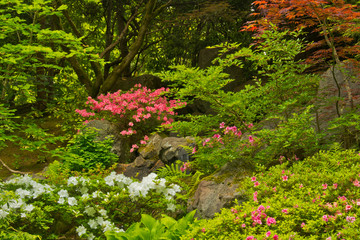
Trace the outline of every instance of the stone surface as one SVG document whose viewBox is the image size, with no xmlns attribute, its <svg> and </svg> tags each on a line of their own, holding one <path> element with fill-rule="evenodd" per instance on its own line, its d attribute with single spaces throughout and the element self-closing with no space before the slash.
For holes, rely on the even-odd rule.
<svg viewBox="0 0 360 240">
<path fill-rule="evenodd" d="M 184 146 L 191 146 L 195 143 L 194 139 L 190 138 L 167 137 L 163 139 L 162 138 L 161 144 L 160 159 L 166 164 L 170 164 L 176 161 L 176 160 L 180 160 L 184 162 L 189 160 L 190 158 L 189 154 L 187 152 L 183 147 Z"/>
<path fill-rule="evenodd" d="M 200 182 L 195 193 L 193 197 L 188 200 L 188 206 L 187 210 L 191 211 L 197 208 L 196 217 L 200 218 L 204 218 L 208 219 L 213 217 L 215 213 L 220 212 L 221 209 L 225 207 L 231 207 L 236 198 L 240 204 L 246 200 L 243 192 L 237 190 L 239 186 L 238 183 L 242 181 L 245 177 L 249 176 L 249 171 L 248 167 L 243 164 L 240 159 L 227 164 L 218 172 Z"/>
<path fill-rule="evenodd" d="M 360 83 L 357 79 L 356 72 L 357 72 L 352 65 L 348 64 L 342 64 L 342 69 L 338 66 L 329 68 L 328 70 L 321 75 L 321 79 L 319 84 L 318 97 L 316 104 L 318 108 L 318 115 L 320 130 L 324 130 L 328 126 L 328 122 L 333 119 L 347 112 L 351 109 L 351 103 L 348 96 L 348 92 L 346 88 L 346 80 L 348 81 L 353 101 L 353 105 L 355 106 L 360 104 Z M 338 111 L 336 108 L 336 102 L 338 100 Z M 338 98 L 339 94 L 341 99 L 339 100 Z M 339 85 L 340 89 L 341 90 L 336 86 Z M 336 80 L 335 82 L 334 75 Z"/>
<path fill-rule="evenodd" d="M 156 158 L 158 159 L 160 152 L 161 148 L 161 144 L 162 138 L 159 134 L 156 133 L 150 137 L 149 141 L 144 148 L 140 149 L 139 153 L 143 158 L 148 159 Z"/>
<path fill-rule="evenodd" d="M 112 152 L 119 156 L 119 160 L 121 158 L 122 152 L 121 145 L 122 147 L 122 141 L 114 124 L 106 120 L 91 120 L 93 121 L 89 121 L 86 125 L 85 130 L 88 128 L 95 128 L 99 135 L 96 139 L 97 140 L 103 140 L 108 137 L 110 137 L 114 139 L 113 148 L 112 146 L 111 152 Z"/>
</svg>

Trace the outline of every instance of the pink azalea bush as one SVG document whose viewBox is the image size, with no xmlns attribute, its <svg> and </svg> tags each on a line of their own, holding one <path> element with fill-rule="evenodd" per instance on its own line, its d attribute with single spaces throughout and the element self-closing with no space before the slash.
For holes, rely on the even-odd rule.
<svg viewBox="0 0 360 240">
<path fill-rule="evenodd" d="M 169 92 L 169 89 L 162 88 L 155 90 L 151 90 L 138 84 L 127 92 L 124 92 L 120 90 L 114 93 L 109 93 L 105 95 L 100 95 L 96 100 L 90 97 L 86 103 L 92 111 L 78 109 L 75 111 L 85 118 L 97 119 L 102 119 L 104 118 L 117 124 L 120 134 L 125 137 L 128 136 L 136 136 L 136 141 L 132 141 L 132 146 L 130 151 L 132 152 L 139 147 L 135 142 L 139 140 L 141 135 L 146 137 L 141 141 L 141 144 L 145 144 L 147 136 L 144 134 L 148 134 L 155 130 L 155 128 L 161 125 L 164 126 L 168 126 L 174 121 L 173 117 L 177 114 L 173 111 L 186 105 L 186 103 L 179 100 L 169 100 L 163 95 Z"/>
<path fill-rule="evenodd" d="M 228 239 L 351 239 L 359 235 L 360 213 L 360 187 L 358 183 L 360 176 L 360 156 L 352 150 L 340 151 L 333 151 L 321 152 L 304 160 L 293 163 L 291 167 L 286 163 L 275 166 L 267 170 L 263 169 L 257 174 L 251 176 L 241 184 L 248 200 L 230 209 L 224 209 L 211 220 L 200 220 L 199 227 L 187 232 L 181 239 L 220 239 L 224 236 Z M 206 232 L 201 232 L 202 228 L 206 228 Z"/>
<path fill-rule="evenodd" d="M 195 160 L 192 164 L 192 167 L 205 173 L 209 174 L 213 172 L 217 169 L 221 167 L 228 162 L 232 161 L 238 158 L 242 155 L 250 150 L 254 146 L 256 146 L 258 140 L 255 136 L 251 135 L 244 135 L 242 132 L 243 129 L 240 129 L 236 126 L 228 126 L 223 122 L 219 124 L 219 129 L 213 129 L 212 133 L 209 137 L 205 138 L 198 138 L 197 147 L 191 149 L 191 153 L 192 153 Z M 254 124 L 243 124 L 247 126 L 247 131 L 251 130 Z"/>
</svg>

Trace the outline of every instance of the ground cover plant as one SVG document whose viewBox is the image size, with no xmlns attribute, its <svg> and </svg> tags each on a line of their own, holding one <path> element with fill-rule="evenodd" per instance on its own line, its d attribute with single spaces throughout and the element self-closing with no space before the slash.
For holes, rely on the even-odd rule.
<svg viewBox="0 0 360 240">
<path fill-rule="evenodd" d="M 104 178 L 72 177 L 67 178 L 64 184 L 52 184 L 48 182 L 36 181 L 27 175 L 15 178 L 0 184 L 1 191 L 0 198 L 0 235 L 3 239 L 7 239 L 11 236 L 19 238 L 29 235 L 38 236 L 44 239 L 57 239 L 63 236 L 71 237 L 77 235 L 82 238 L 89 239 L 105 239 L 104 232 L 111 230 L 117 232 L 122 231 L 128 227 L 135 221 L 140 219 L 141 214 L 148 213 L 156 215 L 170 211 L 175 211 L 176 207 L 175 195 L 182 189 L 177 185 L 168 183 L 165 179 L 159 178 L 153 173 L 143 178 L 141 183 L 123 175 L 113 172 Z"/>
<path fill-rule="evenodd" d="M 224 209 L 211 220 L 203 220 L 183 235 L 181 239 L 280 239 L 352 239 L 359 234 L 360 194 L 359 190 L 360 168 L 360 157 L 357 151 L 351 150 L 334 149 L 329 151 L 322 151 L 302 161 L 298 161 L 291 166 L 287 163 L 275 166 L 267 170 L 263 168 L 244 182 L 241 188 L 246 190 L 248 201 L 239 204 L 230 209 Z"/>
</svg>

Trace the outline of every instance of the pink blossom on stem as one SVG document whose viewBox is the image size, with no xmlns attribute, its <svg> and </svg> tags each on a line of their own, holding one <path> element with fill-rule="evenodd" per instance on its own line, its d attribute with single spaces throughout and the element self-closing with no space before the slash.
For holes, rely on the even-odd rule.
<svg viewBox="0 0 360 240">
<path fill-rule="evenodd" d="M 274 218 L 268 217 L 266 220 L 267 225 L 270 226 L 272 224 L 276 225 L 274 224 L 276 224 L 276 220 Z"/>
<path fill-rule="evenodd" d="M 266 233 L 266 237 L 270 237 L 271 236 L 271 232 L 269 231 L 267 232 Z"/>
<path fill-rule="evenodd" d="M 282 180 L 285 181 L 289 180 L 288 179 L 288 176 L 286 175 L 284 176 L 282 176 Z"/>
</svg>

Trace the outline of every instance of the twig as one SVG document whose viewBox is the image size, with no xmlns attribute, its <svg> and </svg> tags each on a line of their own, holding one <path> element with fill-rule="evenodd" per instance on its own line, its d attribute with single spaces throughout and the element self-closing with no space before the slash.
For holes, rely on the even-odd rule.
<svg viewBox="0 0 360 240">
<path fill-rule="evenodd" d="M 1 164 L 7 169 L 11 172 L 13 173 L 26 175 L 27 174 L 32 174 L 29 172 L 23 172 L 14 170 L 9 167 L 4 163 L 6 162 L 4 162 L 0 159 Z"/>
</svg>

